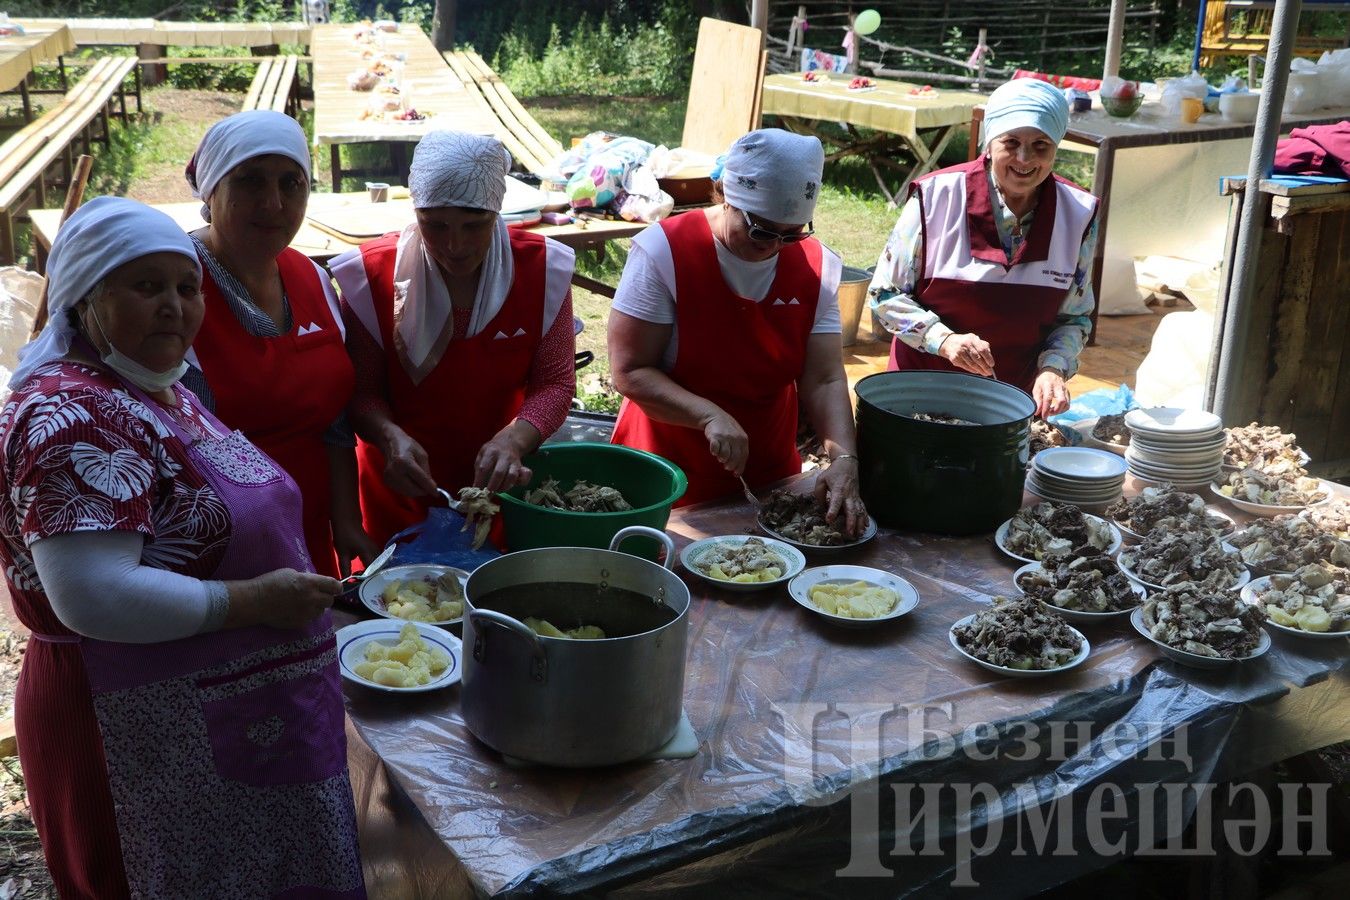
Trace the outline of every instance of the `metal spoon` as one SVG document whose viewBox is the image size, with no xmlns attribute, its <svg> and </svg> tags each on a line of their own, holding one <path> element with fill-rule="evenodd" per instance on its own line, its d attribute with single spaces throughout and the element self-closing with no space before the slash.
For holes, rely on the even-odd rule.
<svg viewBox="0 0 1350 900">
<path fill-rule="evenodd" d="M 445 490 L 437 487 L 436 490 L 445 500 L 449 508 L 462 514 L 465 514 L 465 504 L 461 501 L 455 500 L 451 494 Z"/>
</svg>

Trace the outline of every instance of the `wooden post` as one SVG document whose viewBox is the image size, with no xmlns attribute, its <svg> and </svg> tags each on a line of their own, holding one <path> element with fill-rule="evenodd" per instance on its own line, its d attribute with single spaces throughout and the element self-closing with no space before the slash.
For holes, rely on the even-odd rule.
<svg viewBox="0 0 1350 900">
<path fill-rule="evenodd" d="M 977 62 L 977 77 L 975 88 L 976 92 L 981 92 L 983 89 L 983 83 L 986 67 L 986 53 L 980 52 L 979 58 Z M 987 36 L 987 28 L 979 28 L 977 44 L 977 51 L 982 51 L 986 44 Z"/>
<path fill-rule="evenodd" d="M 1125 20 L 1126 4 L 1125 0 L 1112 0 L 1103 73 L 1103 79 L 1119 75 Z"/>
<path fill-rule="evenodd" d="M 141 82 L 144 86 L 152 86 L 160 84 L 167 80 L 167 67 L 161 64 L 145 63 L 140 67 L 142 71 Z M 139 58 L 146 61 L 165 57 L 165 48 L 159 45 L 147 44 L 141 44 L 138 49 Z"/>
</svg>

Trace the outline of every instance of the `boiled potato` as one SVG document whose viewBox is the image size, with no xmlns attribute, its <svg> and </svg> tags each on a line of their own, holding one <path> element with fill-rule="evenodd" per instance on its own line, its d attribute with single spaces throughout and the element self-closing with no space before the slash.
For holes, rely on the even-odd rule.
<svg viewBox="0 0 1350 900">
<path fill-rule="evenodd" d="M 435 580 L 427 578 L 395 580 L 386 585 L 381 592 L 381 596 L 390 615 L 402 619 L 428 623 L 449 621 L 463 616 L 464 596 L 457 578 L 443 576 Z"/>
<path fill-rule="evenodd" d="M 539 636 L 566 639 L 591 640 L 605 639 L 606 635 L 602 629 L 593 625 L 583 625 L 564 631 L 558 628 L 548 621 L 535 617 L 527 617 L 522 621 Z"/>
<path fill-rule="evenodd" d="M 847 584 L 822 583 L 812 586 L 809 594 L 811 601 L 824 611 L 841 617 L 859 619 L 876 618 L 889 614 L 899 602 L 899 596 L 894 590 L 860 581 Z"/>
<path fill-rule="evenodd" d="M 1330 616 L 1326 610 L 1320 607 L 1307 605 L 1294 614 L 1294 619 L 1298 627 L 1305 631 L 1320 633 L 1330 631 L 1331 621 Z"/>
<path fill-rule="evenodd" d="M 374 639 L 364 649 L 366 660 L 353 667 L 359 677 L 378 684 L 393 687 L 413 687 L 428 684 L 432 678 L 445 670 L 450 665 L 450 657 L 442 650 L 429 644 L 421 638 L 413 624 L 406 624 L 401 628 L 398 644 L 390 645 Z"/>
<path fill-rule="evenodd" d="M 1276 624 L 1287 627 L 1299 627 L 1295 618 L 1279 606 L 1274 604 L 1267 604 L 1266 611 L 1269 619 Z"/>
</svg>

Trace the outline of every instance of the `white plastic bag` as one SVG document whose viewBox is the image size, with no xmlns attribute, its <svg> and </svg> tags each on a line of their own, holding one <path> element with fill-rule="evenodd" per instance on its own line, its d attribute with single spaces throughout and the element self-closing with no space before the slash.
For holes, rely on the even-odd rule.
<svg viewBox="0 0 1350 900">
<path fill-rule="evenodd" d="M 1317 68 L 1320 76 L 1324 105 L 1341 105 L 1350 103 L 1350 48 L 1326 51 L 1318 61 Z"/>
<path fill-rule="evenodd" d="M 656 176 L 648 165 L 640 165 L 628 171 L 623 180 L 623 188 L 616 205 L 619 214 L 625 221 L 655 222 L 667 217 L 673 209 L 674 199 L 659 187 Z"/>
<path fill-rule="evenodd" d="M 1208 96 L 1209 86 L 1204 77 L 1197 72 L 1193 72 L 1188 76 L 1168 80 L 1164 86 L 1162 92 L 1161 104 L 1165 112 L 1171 115 L 1180 115 L 1183 98 L 1190 97 L 1203 100 Z"/>
</svg>

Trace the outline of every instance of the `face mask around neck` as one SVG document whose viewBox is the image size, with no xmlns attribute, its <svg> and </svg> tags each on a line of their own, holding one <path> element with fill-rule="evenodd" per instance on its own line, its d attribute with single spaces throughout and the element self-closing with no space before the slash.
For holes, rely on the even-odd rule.
<svg viewBox="0 0 1350 900">
<path fill-rule="evenodd" d="M 182 378 L 190 366 L 184 359 L 175 367 L 163 372 L 156 372 L 127 356 L 118 350 L 107 335 L 94 305 L 94 301 L 90 301 L 90 308 L 96 325 L 109 350 L 100 356 L 102 362 L 125 379 L 146 392 L 157 392 L 169 389 Z"/>
</svg>

